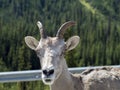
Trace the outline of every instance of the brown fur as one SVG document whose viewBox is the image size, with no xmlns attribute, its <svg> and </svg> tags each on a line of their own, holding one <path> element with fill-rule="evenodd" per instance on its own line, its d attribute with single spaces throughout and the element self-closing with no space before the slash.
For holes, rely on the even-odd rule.
<svg viewBox="0 0 120 90">
<path fill-rule="evenodd" d="M 75 87 L 77 87 L 73 90 L 120 90 L 120 69 L 118 68 L 107 67 L 103 67 L 103 68 L 94 69 L 90 69 L 85 71 L 80 74 L 74 75 L 73 80 L 73 81 L 75 84 L 74 88 Z M 79 86 L 78 84 L 79 82 Z"/>
</svg>

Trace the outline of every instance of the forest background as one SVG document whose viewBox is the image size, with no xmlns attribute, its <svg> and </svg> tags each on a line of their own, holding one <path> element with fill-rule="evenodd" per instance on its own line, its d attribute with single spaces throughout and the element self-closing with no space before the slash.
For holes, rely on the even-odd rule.
<svg viewBox="0 0 120 90">
<path fill-rule="evenodd" d="M 39 40 L 40 36 L 38 28 L 36 24 L 36 23 L 39 19 L 43 24 L 48 35 L 53 36 L 55 35 L 58 29 L 64 22 L 69 21 L 71 20 L 76 22 L 77 24 L 76 26 L 69 28 L 66 32 L 64 36 L 66 41 L 70 36 L 77 35 L 81 36 L 80 42 L 76 49 L 73 50 L 67 53 L 66 54 L 66 59 L 69 67 L 95 66 L 102 65 L 119 65 L 120 63 L 120 0 L 0 0 L 0 72 L 7 71 L 12 71 L 31 70 L 40 69 L 39 59 L 37 57 L 34 51 L 30 50 L 26 45 L 24 41 L 24 37 L 28 35 L 29 35 L 33 36 Z M 32 82 L 28 82 L 6 83 L 1 83 L 0 86 L 0 90 L 49 90 L 49 87 L 44 85 L 41 81 L 36 81 Z"/>
</svg>

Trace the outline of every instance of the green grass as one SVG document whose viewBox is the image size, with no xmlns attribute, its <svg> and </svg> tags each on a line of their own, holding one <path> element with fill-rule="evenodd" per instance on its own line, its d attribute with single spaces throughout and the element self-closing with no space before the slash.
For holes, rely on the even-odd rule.
<svg viewBox="0 0 120 90">
<path fill-rule="evenodd" d="M 8 83 L 0 83 L 0 90 L 50 90 L 49 87 L 50 86 L 44 85 L 42 81 L 32 81 L 30 82 L 22 82 Z"/>
</svg>

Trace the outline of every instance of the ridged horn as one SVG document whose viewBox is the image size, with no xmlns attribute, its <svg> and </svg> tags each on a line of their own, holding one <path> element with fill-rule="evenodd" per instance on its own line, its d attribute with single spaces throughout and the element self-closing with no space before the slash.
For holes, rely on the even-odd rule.
<svg viewBox="0 0 120 90">
<path fill-rule="evenodd" d="M 46 38 L 47 36 L 44 30 L 42 23 L 39 21 L 38 20 L 37 25 L 40 31 L 41 38 Z"/>
<path fill-rule="evenodd" d="M 66 23 L 62 24 L 57 33 L 56 36 L 57 37 L 62 39 L 66 29 L 70 27 L 71 26 L 75 25 L 75 22 L 73 21 L 67 21 L 69 22 L 64 22 Z"/>
</svg>

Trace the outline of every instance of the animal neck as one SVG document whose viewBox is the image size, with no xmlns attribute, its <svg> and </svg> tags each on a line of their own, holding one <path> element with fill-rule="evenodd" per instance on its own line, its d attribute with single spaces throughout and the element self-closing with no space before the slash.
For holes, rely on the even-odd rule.
<svg viewBox="0 0 120 90">
<path fill-rule="evenodd" d="M 63 64 L 62 62 L 63 65 L 62 68 L 62 72 L 58 79 L 57 80 L 56 79 L 54 83 L 50 86 L 51 90 L 73 90 L 72 87 L 72 79 L 71 74 L 68 70 L 68 67 L 65 60 L 63 60 Z M 64 59 L 64 58 L 63 57 L 63 59 Z"/>
</svg>

